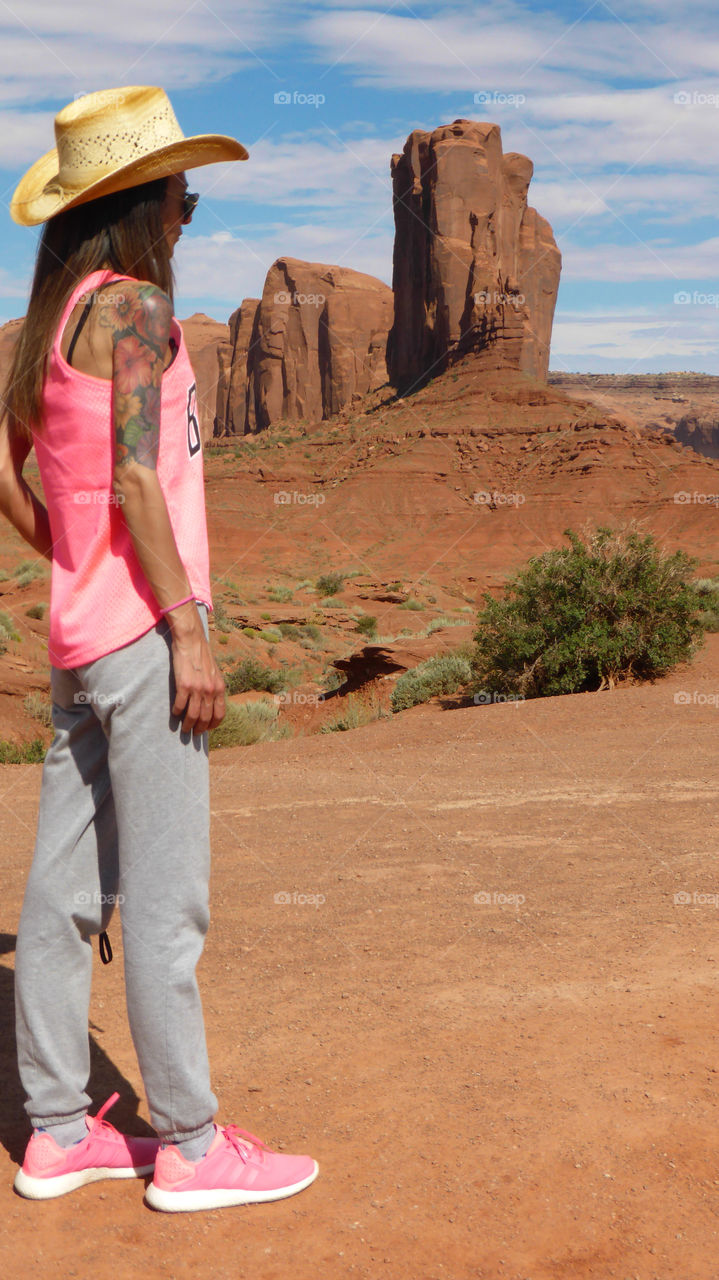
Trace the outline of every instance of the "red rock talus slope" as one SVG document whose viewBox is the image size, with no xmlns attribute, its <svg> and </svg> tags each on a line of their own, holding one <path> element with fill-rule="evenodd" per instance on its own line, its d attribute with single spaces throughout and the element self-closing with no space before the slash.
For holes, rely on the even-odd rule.
<svg viewBox="0 0 719 1280">
<path fill-rule="evenodd" d="M 388 344 L 389 380 L 401 389 L 409 389 L 429 372 L 436 374 L 458 353 L 476 350 L 485 369 L 519 369 L 542 379 L 546 377 L 552 323 L 562 261 L 548 222 L 527 205 L 527 192 L 533 171 L 532 161 L 516 153 L 502 154 L 500 126 L 461 119 L 429 132 L 415 130 L 409 135 L 402 154 L 393 156 L 391 165 L 396 233 L 393 260 L 394 320 Z"/>
</svg>

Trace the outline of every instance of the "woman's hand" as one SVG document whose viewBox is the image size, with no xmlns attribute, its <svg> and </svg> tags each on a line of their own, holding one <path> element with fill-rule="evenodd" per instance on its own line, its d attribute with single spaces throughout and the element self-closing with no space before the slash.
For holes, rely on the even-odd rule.
<svg viewBox="0 0 719 1280">
<path fill-rule="evenodd" d="M 213 659 L 195 603 L 191 601 L 166 615 L 172 631 L 172 658 L 176 689 L 176 695 L 172 708 L 172 715 L 183 716 L 182 731 L 200 734 L 220 724 L 226 713 L 224 681 Z"/>
</svg>

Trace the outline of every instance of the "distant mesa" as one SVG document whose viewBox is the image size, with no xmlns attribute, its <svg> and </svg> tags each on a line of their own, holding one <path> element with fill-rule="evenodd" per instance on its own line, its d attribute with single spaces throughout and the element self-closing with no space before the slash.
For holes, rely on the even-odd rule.
<svg viewBox="0 0 719 1280">
<path fill-rule="evenodd" d="M 698 453 L 710 458 L 719 459 L 719 418 L 715 411 L 711 413 L 692 413 L 683 415 L 675 427 L 674 434 L 681 443 L 692 448 Z"/>
</svg>

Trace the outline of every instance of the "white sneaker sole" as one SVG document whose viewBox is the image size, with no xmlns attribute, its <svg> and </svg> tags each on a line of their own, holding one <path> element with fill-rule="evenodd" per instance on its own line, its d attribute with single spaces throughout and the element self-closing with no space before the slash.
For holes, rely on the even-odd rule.
<svg viewBox="0 0 719 1280">
<path fill-rule="evenodd" d="M 246 1204 L 270 1202 L 288 1197 L 301 1191 L 314 1181 L 319 1171 L 319 1166 L 315 1160 L 313 1172 L 303 1180 L 291 1185 L 271 1190 L 259 1191 L 236 1189 L 214 1189 L 191 1191 L 167 1191 L 157 1188 L 152 1181 L 145 1192 L 145 1201 L 154 1209 L 165 1212 L 179 1212 L 220 1208 Z"/>
<path fill-rule="evenodd" d="M 14 1182 L 15 1190 L 24 1197 L 35 1200 L 43 1200 L 62 1196 L 87 1184 L 105 1179 L 124 1179 L 141 1177 L 153 1172 L 155 1163 L 140 1167 L 120 1168 L 102 1167 L 90 1168 L 52 1177 L 44 1178 L 33 1177 L 25 1173 L 22 1168 L 18 1170 Z"/>
</svg>

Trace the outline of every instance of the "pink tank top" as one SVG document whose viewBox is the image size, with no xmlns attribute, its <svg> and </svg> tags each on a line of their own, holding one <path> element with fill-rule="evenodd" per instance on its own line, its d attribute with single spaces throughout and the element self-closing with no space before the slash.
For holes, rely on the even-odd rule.
<svg viewBox="0 0 719 1280">
<path fill-rule="evenodd" d="M 153 627 L 163 615 L 136 555 L 124 517 L 113 491 L 114 445 L 111 381 L 83 373 L 70 366 L 60 353 L 61 336 L 74 306 L 86 292 L 125 278 L 107 270 L 94 272 L 78 283 L 63 312 L 49 359 L 43 394 L 42 428 L 35 435 L 35 449 L 47 506 L 53 545 L 48 653 L 52 666 L 67 668 L 86 664 L 133 641 Z M 177 547 L 195 597 L 212 609 L 203 474 L 203 455 L 196 405 L 196 383 L 180 324 L 173 318 L 173 334 L 179 348 L 162 378 L 160 440 L 157 469 Z"/>
</svg>

